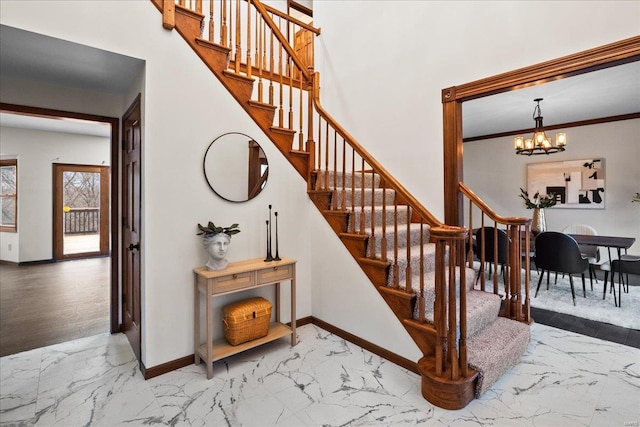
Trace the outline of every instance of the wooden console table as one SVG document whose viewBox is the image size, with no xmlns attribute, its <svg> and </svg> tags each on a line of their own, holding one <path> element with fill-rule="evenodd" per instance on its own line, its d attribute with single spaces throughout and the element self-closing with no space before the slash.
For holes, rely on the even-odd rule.
<svg viewBox="0 0 640 427">
<path fill-rule="evenodd" d="M 211 379 L 213 375 L 213 362 L 285 336 L 291 335 L 291 346 L 296 346 L 296 315 L 295 311 L 296 301 L 296 260 L 284 258 L 279 261 L 266 262 L 262 259 L 255 259 L 229 263 L 226 269 L 212 272 L 204 267 L 194 268 L 195 295 L 194 342 L 195 365 L 199 364 L 201 360 L 207 364 L 207 378 Z M 275 309 L 275 322 L 270 323 L 268 335 L 239 345 L 233 346 L 227 343 L 224 337 L 213 340 L 213 314 L 212 310 L 213 298 L 225 295 L 276 284 Z M 280 281 L 291 281 L 291 327 L 280 322 Z M 206 300 L 206 338 L 205 342 L 201 342 L 200 300 L 203 296 Z"/>
</svg>

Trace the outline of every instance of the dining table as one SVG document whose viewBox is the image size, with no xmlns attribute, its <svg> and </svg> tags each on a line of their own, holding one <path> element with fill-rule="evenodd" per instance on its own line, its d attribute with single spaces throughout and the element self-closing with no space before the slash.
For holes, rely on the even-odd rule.
<svg viewBox="0 0 640 427">
<path fill-rule="evenodd" d="M 612 260 L 611 255 L 611 248 L 617 249 L 618 260 L 619 258 L 620 260 L 623 248 L 626 255 L 628 249 L 634 244 L 636 239 L 633 237 L 622 237 L 614 236 L 594 235 L 570 234 L 570 236 L 574 238 L 579 245 L 607 247 L 610 262 Z"/>
</svg>

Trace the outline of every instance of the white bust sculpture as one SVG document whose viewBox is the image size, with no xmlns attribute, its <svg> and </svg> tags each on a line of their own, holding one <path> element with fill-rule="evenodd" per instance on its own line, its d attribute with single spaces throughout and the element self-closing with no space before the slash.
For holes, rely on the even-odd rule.
<svg viewBox="0 0 640 427">
<path fill-rule="evenodd" d="M 225 233 L 218 233 L 216 234 L 208 234 L 204 236 L 203 243 L 209 255 L 209 259 L 205 266 L 209 270 L 224 270 L 227 266 L 228 262 L 225 258 L 227 253 L 231 236 Z"/>
</svg>

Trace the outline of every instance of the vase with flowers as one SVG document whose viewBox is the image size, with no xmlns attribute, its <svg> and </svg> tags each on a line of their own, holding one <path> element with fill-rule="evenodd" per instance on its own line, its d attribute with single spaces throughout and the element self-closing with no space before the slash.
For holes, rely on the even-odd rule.
<svg viewBox="0 0 640 427">
<path fill-rule="evenodd" d="M 530 198 L 528 192 L 520 187 L 521 192 L 519 196 L 525 201 L 525 205 L 527 209 L 534 209 L 531 230 L 534 234 L 538 234 L 542 232 L 546 231 L 546 222 L 544 209 L 555 205 L 557 201 L 555 194 L 541 195 L 539 191 L 534 194 L 533 198 Z"/>
</svg>

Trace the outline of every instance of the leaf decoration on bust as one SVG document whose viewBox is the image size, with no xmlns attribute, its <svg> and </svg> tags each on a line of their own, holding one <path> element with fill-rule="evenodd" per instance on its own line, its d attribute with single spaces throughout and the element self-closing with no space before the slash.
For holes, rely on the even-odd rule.
<svg viewBox="0 0 640 427">
<path fill-rule="evenodd" d="M 198 227 L 200 231 L 197 235 L 204 235 L 224 233 L 230 236 L 234 235 L 240 232 L 239 224 L 235 223 L 228 227 L 217 227 L 213 222 L 209 221 L 206 227 L 198 223 Z"/>
</svg>

